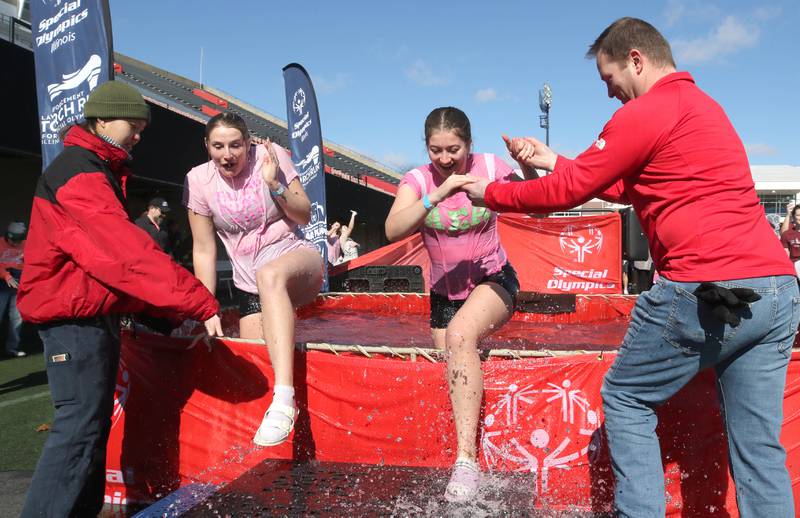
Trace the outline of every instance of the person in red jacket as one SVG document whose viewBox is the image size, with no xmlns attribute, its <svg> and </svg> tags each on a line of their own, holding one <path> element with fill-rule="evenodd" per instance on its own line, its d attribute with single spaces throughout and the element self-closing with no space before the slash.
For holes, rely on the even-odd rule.
<svg viewBox="0 0 800 518">
<path fill-rule="evenodd" d="M 64 137 L 65 150 L 45 169 L 36 188 L 18 295 L 18 308 L 24 320 L 37 324 L 43 342 L 48 380 L 55 410 L 52 427 L 33 476 L 22 513 L 23 517 L 95 516 L 103 505 L 106 445 L 110 430 L 113 402 L 120 352 L 119 313 L 142 313 L 176 322 L 187 318 L 206 322 L 217 314 L 220 306 L 206 288 L 189 272 L 172 261 L 147 234 L 130 220 L 125 208 L 129 155 L 150 119 L 149 107 L 135 88 L 111 80 L 95 88 L 84 107 L 85 123 L 69 128 Z"/>
<path fill-rule="evenodd" d="M 635 18 L 621 18 L 606 28 L 591 46 L 587 57 L 595 58 L 600 78 L 607 85 L 608 96 L 623 102 L 594 143 L 574 160 L 558 155 L 534 137 L 523 138 L 535 149 L 527 165 L 554 172 L 537 180 L 506 184 L 480 181 L 463 186 L 470 196 L 493 210 L 540 213 L 570 209 L 595 197 L 632 204 L 647 236 L 659 278 L 653 288 L 638 297 L 627 334 L 602 386 L 606 429 L 615 479 L 615 511 L 618 516 L 665 516 L 665 492 L 655 408 L 673 396 L 702 369 L 715 367 L 740 515 L 746 516 L 794 517 L 791 482 L 785 465 L 786 453 L 779 440 L 786 373 L 800 313 L 800 300 L 793 267 L 767 222 L 754 187 L 744 146 L 721 107 L 696 86 L 688 72 L 677 72 L 669 44 L 651 24 Z"/>
<path fill-rule="evenodd" d="M 1 324 L 7 315 L 8 329 L 8 335 L 5 341 L 5 353 L 12 357 L 23 357 L 27 354 L 20 349 L 21 339 L 22 319 L 16 306 L 17 294 L 17 289 L 23 263 L 23 254 L 27 229 L 25 224 L 19 221 L 8 224 L 4 239 L 0 240 L 0 317 Z"/>
</svg>

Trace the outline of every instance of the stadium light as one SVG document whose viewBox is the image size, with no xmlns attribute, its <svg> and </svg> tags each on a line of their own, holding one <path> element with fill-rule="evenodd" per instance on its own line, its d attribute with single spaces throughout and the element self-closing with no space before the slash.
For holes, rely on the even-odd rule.
<svg viewBox="0 0 800 518">
<path fill-rule="evenodd" d="M 544 83 L 542 88 L 539 91 L 539 106 L 542 113 L 540 116 L 540 127 L 545 129 L 546 133 L 546 145 L 549 145 L 549 128 L 550 130 L 549 114 L 552 103 L 552 91 L 550 86 L 548 83 Z"/>
</svg>

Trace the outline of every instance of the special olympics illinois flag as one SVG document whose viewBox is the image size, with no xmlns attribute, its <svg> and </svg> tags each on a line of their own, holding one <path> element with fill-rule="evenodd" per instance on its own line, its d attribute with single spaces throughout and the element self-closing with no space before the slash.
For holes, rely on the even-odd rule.
<svg viewBox="0 0 800 518">
<path fill-rule="evenodd" d="M 288 126 L 292 160 L 311 203 L 311 220 L 303 229 L 305 238 L 314 243 L 323 259 L 323 264 L 327 265 L 327 221 L 322 136 L 315 94 L 309 75 L 300 64 L 292 63 L 283 68 L 285 84 Z M 327 268 L 324 268 L 322 292 L 328 291 Z"/>
<path fill-rule="evenodd" d="M 502 214 L 498 221 L 498 229 L 503 246 L 506 250 L 510 261 L 517 269 L 522 290 L 546 293 L 617 294 L 622 292 L 621 273 L 621 221 L 618 213 L 591 216 L 551 218 L 530 218 L 522 215 Z"/>
<path fill-rule="evenodd" d="M 99 84 L 113 77 L 113 57 L 110 14 L 107 0 L 38 0 L 30 3 L 32 26 L 43 169 L 63 150 L 58 132 L 66 126 L 82 119 L 84 105 L 91 91 Z"/>
</svg>

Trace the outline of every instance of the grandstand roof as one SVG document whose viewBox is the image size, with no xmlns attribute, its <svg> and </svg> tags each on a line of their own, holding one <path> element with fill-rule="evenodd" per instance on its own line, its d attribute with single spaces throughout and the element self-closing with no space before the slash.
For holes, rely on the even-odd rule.
<svg viewBox="0 0 800 518">
<path fill-rule="evenodd" d="M 223 110 L 235 113 L 243 117 L 257 143 L 267 138 L 288 149 L 289 141 L 286 122 L 218 90 L 163 70 L 119 53 L 115 54 L 115 79 L 124 81 L 138 88 L 148 101 L 195 120 L 204 123 L 211 117 Z M 327 140 L 323 140 L 325 172 L 384 193 L 394 195 L 401 178 L 400 174 L 366 157 Z"/>
<path fill-rule="evenodd" d="M 787 165 L 751 165 L 752 174 L 756 187 L 757 191 L 762 192 L 768 191 L 794 193 L 800 192 L 800 167 Z"/>
</svg>

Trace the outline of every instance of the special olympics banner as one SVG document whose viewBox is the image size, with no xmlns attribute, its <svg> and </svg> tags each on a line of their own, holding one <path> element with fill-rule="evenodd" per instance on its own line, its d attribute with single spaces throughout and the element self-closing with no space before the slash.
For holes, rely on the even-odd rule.
<svg viewBox="0 0 800 518">
<path fill-rule="evenodd" d="M 38 0 L 30 3 L 31 13 L 43 167 L 44 169 L 63 148 L 58 134 L 61 129 L 82 119 L 84 105 L 90 92 L 99 84 L 113 78 L 113 57 L 110 13 L 107 0 Z"/>
<path fill-rule="evenodd" d="M 593 216 L 556 218 L 533 218 L 521 215 L 504 214 L 499 217 L 497 225 L 503 247 L 518 274 L 522 290 L 544 293 L 602 294 L 622 294 L 621 271 L 621 220 L 617 213 Z M 429 278 L 429 258 L 418 233 L 405 239 L 378 249 L 335 267 L 332 271 L 334 276 L 362 266 L 381 265 L 416 265 L 422 267 L 425 283 Z"/>
<path fill-rule="evenodd" d="M 228 483 L 267 458 L 449 468 L 456 457 L 456 441 L 446 383 L 444 362 L 335 354 L 319 351 L 295 352 L 295 376 L 301 413 L 290 441 L 270 449 L 253 446 L 252 437 L 272 396 L 275 375 L 264 346 L 255 342 L 220 340 L 211 351 L 190 346 L 190 340 L 125 332 L 123 338 L 111 433 L 107 448 L 106 503 L 151 502 L 182 486 Z M 527 473 L 526 483 L 537 507 L 609 513 L 613 496 L 613 483 L 604 432 L 600 390 L 605 373 L 615 360 L 614 352 L 571 356 L 483 361 L 485 393 L 479 437 L 479 460 L 486 471 Z M 729 477 L 725 439 L 712 371 L 704 371 L 658 411 L 667 498 L 667 516 L 737 517 L 734 490 Z M 796 506 L 800 501 L 800 352 L 792 353 L 784 399 L 782 442 L 786 449 Z M 318 299 L 316 311 L 324 316 L 340 305 L 355 311 L 385 314 L 428 314 L 427 297 L 360 295 Z M 585 324 L 601 322 L 633 307 L 634 297 L 586 296 L 573 315 L 515 315 L 569 326 L 563 319 Z"/>
<path fill-rule="evenodd" d="M 303 67 L 295 62 L 283 67 L 287 109 L 287 119 L 293 164 L 297 170 L 304 188 L 311 202 L 311 220 L 303 229 L 306 239 L 314 243 L 323 259 L 323 264 L 327 265 L 327 221 L 322 136 L 316 98 L 309 75 Z M 324 268 L 322 292 L 328 291 L 328 283 L 327 268 Z"/>
<path fill-rule="evenodd" d="M 605 294 L 622 293 L 621 270 L 621 221 L 618 213 L 591 216 L 550 218 L 534 218 L 518 215 L 502 215 L 497 222 L 502 244 L 519 275 L 522 290 L 549 293 L 568 293 Z"/>
</svg>

